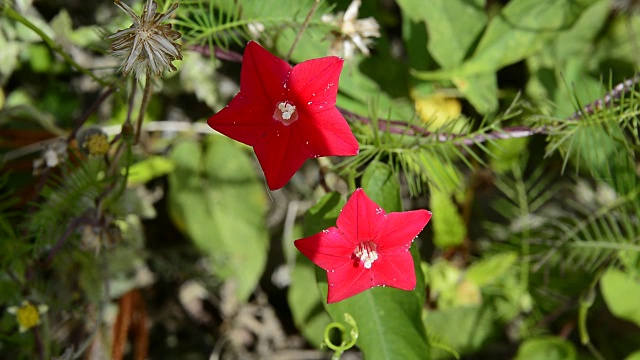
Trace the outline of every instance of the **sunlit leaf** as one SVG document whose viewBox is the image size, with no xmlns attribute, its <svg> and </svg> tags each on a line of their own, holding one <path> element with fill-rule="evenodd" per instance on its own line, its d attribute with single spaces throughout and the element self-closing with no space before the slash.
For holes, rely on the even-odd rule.
<svg viewBox="0 0 640 360">
<path fill-rule="evenodd" d="M 527 340 L 521 345 L 515 358 L 517 360 L 573 360 L 577 358 L 575 346 L 570 341 L 557 337 L 547 336 L 549 337 L 532 338 Z"/>
<path fill-rule="evenodd" d="M 264 219 L 266 202 L 263 185 L 257 178 L 252 160 L 247 151 L 238 144 L 229 139 L 213 135 L 206 143 L 207 147 L 203 150 L 197 142 L 185 141 L 177 145 L 173 150 L 170 158 L 176 164 L 176 170 L 169 175 L 170 192 L 169 196 L 171 213 L 175 222 L 211 259 L 214 274 L 223 280 L 235 282 L 238 299 L 247 300 L 259 280 L 265 265 L 268 245 Z"/>
</svg>

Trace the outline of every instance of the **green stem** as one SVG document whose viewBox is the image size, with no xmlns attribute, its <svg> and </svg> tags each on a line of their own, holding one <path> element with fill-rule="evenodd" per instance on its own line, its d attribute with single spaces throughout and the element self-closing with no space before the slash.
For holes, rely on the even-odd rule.
<svg viewBox="0 0 640 360">
<path fill-rule="evenodd" d="M 524 259 L 521 264 L 520 283 L 523 293 L 528 293 L 530 265 L 528 258 L 530 254 L 530 245 L 529 241 L 530 231 L 530 227 L 527 225 L 524 230 L 521 243 L 521 255 Z M 523 179 L 522 168 L 518 165 L 513 165 L 512 169 L 512 173 L 516 181 L 516 189 L 520 211 L 520 217 L 525 218 L 530 215 L 529 202 L 527 196 L 527 190 Z"/>
<path fill-rule="evenodd" d="M 134 146 L 139 142 L 143 120 L 144 120 L 144 116 L 148 105 L 153 91 L 152 78 L 150 74 L 147 74 L 145 83 L 145 87 L 141 104 L 138 115 L 137 123 L 136 128 L 136 136 L 134 142 Z"/>
<path fill-rule="evenodd" d="M 104 86 L 109 86 L 110 84 L 98 77 L 90 71 L 80 65 L 70 57 L 68 53 L 63 50 L 62 47 L 53 40 L 34 24 L 6 4 L 4 7 L 4 13 L 10 18 L 24 25 L 35 32 L 52 50 L 61 56 L 74 68 L 84 74 L 94 79 L 95 81 Z"/>
<path fill-rule="evenodd" d="M 313 15 L 319 6 L 320 2 L 320 0 L 316 0 L 314 4 L 310 10 L 295 38 L 292 44 L 290 49 L 285 58 L 285 61 L 289 62 L 289 60 L 302 35 L 308 26 L 310 22 Z"/>
</svg>

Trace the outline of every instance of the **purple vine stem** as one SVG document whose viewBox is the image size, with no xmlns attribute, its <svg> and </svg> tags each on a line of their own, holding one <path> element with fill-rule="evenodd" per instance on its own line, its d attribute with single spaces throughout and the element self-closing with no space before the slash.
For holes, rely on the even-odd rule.
<svg viewBox="0 0 640 360">
<path fill-rule="evenodd" d="M 438 141 L 444 142 L 453 140 L 459 145 L 472 145 L 492 140 L 520 138 L 539 134 L 543 134 L 547 132 L 547 126 L 543 126 L 534 128 L 526 126 L 514 126 L 503 128 L 495 131 L 482 134 L 478 134 L 471 137 L 467 134 L 458 134 L 436 133 Z M 640 81 L 640 74 L 636 74 L 633 78 L 628 79 L 617 85 L 603 97 L 585 106 L 565 119 L 570 120 L 577 120 L 585 115 L 593 114 L 597 110 L 610 105 L 612 101 L 619 98 L 624 94 L 632 90 Z M 433 133 L 419 126 L 410 124 L 400 120 L 382 120 L 378 122 L 378 129 L 396 134 L 416 135 L 427 136 L 433 136 Z M 227 50 L 217 47 L 213 47 L 214 53 L 214 57 L 223 60 L 240 63 L 242 62 L 242 55 L 231 50 Z M 351 118 L 365 124 L 373 124 L 372 120 L 366 117 L 361 116 L 342 108 L 337 108 L 344 116 Z M 210 56 L 211 52 L 209 46 L 195 45 L 189 48 L 206 56 Z"/>
<path fill-rule="evenodd" d="M 597 110 L 610 105 L 612 101 L 619 98 L 624 94 L 632 90 L 639 81 L 640 83 L 640 74 L 636 74 L 633 78 L 628 79 L 617 85 L 609 92 L 603 97 L 585 106 L 580 110 L 577 111 L 566 119 L 572 120 L 576 120 L 584 115 L 592 114 Z"/>
</svg>

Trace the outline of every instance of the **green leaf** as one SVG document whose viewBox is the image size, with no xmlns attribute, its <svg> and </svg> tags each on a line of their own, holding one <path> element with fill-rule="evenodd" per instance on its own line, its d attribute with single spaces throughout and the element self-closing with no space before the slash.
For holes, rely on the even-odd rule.
<svg viewBox="0 0 640 360">
<path fill-rule="evenodd" d="M 434 234 L 433 243 L 440 248 L 448 248 L 462 244 L 467 235 L 467 228 L 461 213 L 459 212 L 458 207 L 454 201 L 455 190 L 447 191 L 435 187 L 430 184 L 430 210 L 434 215 L 431 221 L 433 226 Z"/>
<path fill-rule="evenodd" d="M 59 41 L 67 41 L 70 35 L 73 31 L 73 25 L 71 17 L 66 9 L 63 8 L 50 22 L 51 28 L 55 34 L 56 39 Z"/>
<path fill-rule="evenodd" d="M 640 299 L 640 281 L 626 273 L 615 269 L 608 269 L 603 275 L 600 281 L 600 287 L 605 301 L 610 311 L 619 318 L 633 322 L 640 327 L 640 308 L 636 299 Z"/>
<path fill-rule="evenodd" d="M 256 176 L 252 159 L 243 146 L 227 138 L 218 136 L 210 136 L 204 149 L 196 142 L 186 141 L 176 145 L 169 158 L 176 164 L 176 170 L 169 175 L 169 210 L 173 220 L 194 242 L 201 249 L 211 257 L 214 273 L 222 280 L 235 282 L 237 296 L 242 301 L 246 301 L 255 287 L 261 275 L 266 262 L 268 238 L 264 222 L 267 207 L 263 186 Z"/>
<path fill-rule="evenodd" d="M 489 143 L 488 146 L 490 153 L 495 155 L 491 157 L 490 162 L 491 167 L 497 174 L 502 174 L 510 172 L 516 166 L 520 164 L 521 159 L 526 153 L 527 147 L 529 143 L 529 138 L 516 138 L 514 139 L 504 139 Z"/>
<path fill-rule="evenodd" d="M 155 178 L 170 174 L 175 168 L 175 164 L 172 160 L 162 156 L 151 156 L 132 165 L 129 170 L 128 185 L 139 184 L 143 184 Z"/>
<path fill-rule="evenodd" d="M 607 20 L 611 11 L 611 4 L 609 0 L 598 0 L 591 3 L 588 8 L 581 12 L 579 17 L 570 29 L 561 33 L 553 42 L 552 46 L 544 48 L 553 53 L 553 55 L 557 61 L 563 61 L 574 55 L 587 55 L 590 50 L 593 46 L 593 41 L 601 31 Z"/>
<path fill-rule="evenodd" d="M 400 89 L 395 92 L 404 91 L 408 85 L 400 83 L 403 79 L 407 77 L 406 73 L 400 74 L 402 70 L 406 71 L 402 63 L 389 59 L 385 60 L 374 58 L 363 59 L 358 57 L 346 64 L 340 78 L 340 91 L 337 101 L 337 106 L 341 107 L 360 115 L 367 116 L 375 115 L 383 119 L 411 119 L 414 115 L 414 106 L 405 97 L 392 97 L 389 92 L 393 89 Z M 391 82 L 392 86 L 380 84 L 362 69 L 366 67 L 371 72 L 383 72 L 396 74 L 397 81 Z M 379 113 L 371 114 L 371 104 L 374 104 Z"/>
<path fill-rule="evenodd" d="M 636 351 L 625 358 L 625 360 L 640 360 L 640 351 Z"/>
<path fill-rule="evenodd" d="M 33 44 L 27 48 L 30 65 L 33 71 L 37 73 L 45 73 L 51 71 L 53 60 L 50 54 L 50 49 L 46 45 L 42 44 Z"/>
<path fill-rule="evenodd" d="M 471 281 L 478 286 L 482 286 L 490 284 L 498 278 L 509 271 L 518 258 L 516 252 L 508 252 L 494 255 L 490 255 L 473 262 L 468 268 L 466 272 L 465 278 Z"/>
<path fill-rule="evenodd" d="M 507 4 L 499 15 L 493 17 L 473 54 L 470 59 L 454 69 L 440 71 L 416 73 L 416 77 L 428 80 L 440 80 L 449 78 L 453 76 L 466 76 L 494 72 L 507 65 L 512 64 L 540 51 L 547 42 L 557 36 L 558 32 L 566 28 L 575 18 L 573 6 L 575 5 L 563 0 L 513 0 Z"/>
<path fill-rule="evenodd" d="M 402 211 L 402 200 L 400 194 L 400 182 L 397 175 L 389 165 L 375 161 L 368 165 L 362 177 L 362 186 L 366 194 L 379 205 L 387 212 Z"/>
<path fill-rule="evenodd" d="M 427 7 L 422 0 L 399 0 L 397 5 L 415 22 L 425 22 L 429 37 L 428 48 L 434 59 L 443 67 L 449 67 L 462 61 L 487 22 L 487 17 L 484 11 L 484 0 L 467 1 L 463 0 L 432 0 Z"/>
<path fill-rule="evenodd" d="M 435 59 L 442 68 L 451 68 L 460 64 L 471 51 L 474 44 L 487 22 L 487 17 L 484 12 L 485 0 L 468 1 L 462 0 L 440 0 L 430 1 L 428 8 L 419 0 L 400 0 L 399 5 L 403 11 L 412 21 L 425 23 L 428 35 L 427 47 L 431 56 Z M 497 79 L 495 73 L 487 73 L 465 77 L 455 77 L 451 79 L 465 97 L 482 115 L 496 110 L 498 106 L 497 93 Z M 409 49 L 411 67 L 417 69 L 426 69 L 430 58 L 426 56 L 418 49 Z M 409 45 L 417 46 L 416 41 L 422 40 L 423 35 L 419 32 L 411 30 L 412 24 L 406 24 L 410 36 L 406 40 Z M 418 83 L 415 88 L 422 89 L 427 85 Z M 462 17 L 466 21 L 459 21 Z"/>
<path fill-rule="evenodd" d="M 0 53 L 0 83 L 6 83 L 6 81 L 13 72 L 19 63 L 19 55 L 24 45 L 16 41 L 12 41 L 5 36 L 4 32 L 0 31 L 0 47 L 2 50 Z"/>
<path fill-rule="evenodd" d="M 496 334 L 496 329 L 493 320 L 496 315 L 494 311 L 488 306 L 465 306 L 427 312 L 423 320 L 425 326 L 429 337 L 434 339 L 461 354 L 469 353 L 480 349 L 490 338 Z M 450 359 L 451 357 L 449 353 L 433 347 L 432 351 L 433 359 Z"/>
<path fill-rule="evenodd" d="M 331 321 L 331 319 L 324 309 L 322 298 L 317 286 L 316 279 L 315 265 L 311 261 L 301 254 L 297 254 L 295 265 L 292 271 L 292 280 L 288 292 L 287 297 L 295 325 L 312 346 L 319 348 L 324 338 L 324 330 Z"/>
<path fill-rule="evenodd" d="M 497 74 L 490 72 L 492 73 L 487 73 L 465 76 L 467 77 L 453 77 L 452 80 L 456 86 L 470 103 L 474 106 L 479 113 L 484 114 L 496 111 L 498 107 L 498 95 Z"/>
<path fill-rule="evenodd" d="M 338 192 L 331 192 L 322 198 L 312 207 L 306 213 L 303 220 L 303 230 L 304 236 L 311 236 L 323 230 L 336 225 L 337 218 L 346 202 Z"/>
<path fill-rule="evenodd" d="M 558 337 L 546 336 L 547 337 L 534 338 L 526 340 L 520 347 L 516 356 L 515 360 L 573 360 L 577 358 L 575 348 L 573 344 L 567 340 Z"/>
<path fill-rule="evenodd" d="M 334 304 L 324 305 L 334 321 L 342 323 L 345 327 L 350 328 L 344 320 L 344 314 L 348 313 L 354 318 L 359 329 L 359 337 L 356 344 L 362 351 L 366 360 L 387 359 L 429 359 L 425 356 L 429 350 L 424 327 L 420 320 L 422 306 L 424 302 L 424 280 L 419 267 L 420 261 L 416 245 L 412 245 L 411 250 L 414 260 L 417 282 L 416 290 L 406 291 L 385 287 L 374 288 Z M 327 297 L 328 288 L 325 271 L 316 266 L 316 274 L 323 299 Z"/>
</svg>

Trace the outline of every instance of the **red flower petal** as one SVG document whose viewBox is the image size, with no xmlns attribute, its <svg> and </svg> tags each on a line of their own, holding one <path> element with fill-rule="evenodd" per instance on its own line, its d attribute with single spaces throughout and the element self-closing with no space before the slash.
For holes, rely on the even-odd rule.
<svg viewBox="0 0 640 360">
<path fill-rule="evenodd" d="M 337 57 L 327 57 L 305 61 L 293 67 L 288 84 L 292 91 L 294 97 L 293 101 L 302 105 L 307 106 L 310 111 L 320 111 L 327 106 L 335 106 L 339 79 L 343 64 L 343 60 Z"/>
<path fill-rule="evenodd" d="M 285 85 L 292 69 L 290 65 L 285 61 L 275 56 L 255 42 L 250 41 L 247 45 L 244 53 L 241 71 L 240 88 L 243 95 L 248 98 L 258 106 L 262 106 L 271 109 L 270 119 L 278 102 L 285 100 L 287 91 Z"/>
<path fill-rule="evenodd" d="M 333 271 L 327 271 L 328 293 L 327 303 L 332 303 L 340 301 L 362 292 L 374 286 L 371 270 L 364 269 L 364 268 L 360 262 L 352 261 Z"/>
<path fill-rule="evenodd" d="M 346 121 L 342 115 L 333 105 L 320 112 L 313 112 L 307 111 L 304 107 L 300 112 L 300 120 L 294 123 L 292 126 L 297 137 L 303 139 L 308 152 L 314 157 L 325 156 L 345 156 L 356 155 L 359 149 L 359 145 Z"/>
<path fill-rule="evenodd" d="M 385 255 L 388 255 L 405 252 L 410 246 L 413 240 L 425 227 L 431 217 L 431 213 L 426 210 L 413 210 L 413 211 L 388 213 L 383 227 L 378 234 L 375 242 L 378 246 L 378 252 Z"/>
<path fill-rule="evenodd" d="M 362 189 L 357 189 L 348 200 L 337 219 L 337 227 L 344 233 L 346 238 L 355 245 L 362 241 L 375 240 L 382 227 L 385 219 L 385 211 L 368 197 Z"/>
<path fill-rule="evenodd" d="M 273 112 L 262 107 L 257 106 L 248 98 L 243 95 L 243 93 L 238 93 L 227 106 L 208 120 L 208 125 L 217 131 L 227 136 L 250 146 L 254 146 L 261 140 L 265 138 L 275 122 L 272 118 Z"/>
<path fill-rule="evenodd" d="M 298 250 L 316 264 L 325 270 L 329 271 L 337 269 L 342 267 L 346 264 L 352 264 L 353 260 L 351 256 L 354 249 L 353 245 L 349 241 L 345 239 L 343 234 L 335 227 L 330 228 L 312 236 L 302 239 L 296 240 L 294 244 Z"/>
<path fill-rule="evenodd" d="M 254 150 L 265 175 L 269 189 L 274 190 L 283 187 L 310 156 L 299 142 L 302 141 L 292 134 L 291 128 L 278 123 L 261 141 L 254 145 Z"/>
<path fill-rule="evenodd" d="M 378 259 L 372 264 L 371 270 L 374 276 L 373 281 L 375 286 L 383 285 L 405 290 L 413 290 L 416 285 L 416 279 L 413 259 L 409 251 L 403 251 L 405 252 L 393 255 L 380 255 Z"/>
</svg>

